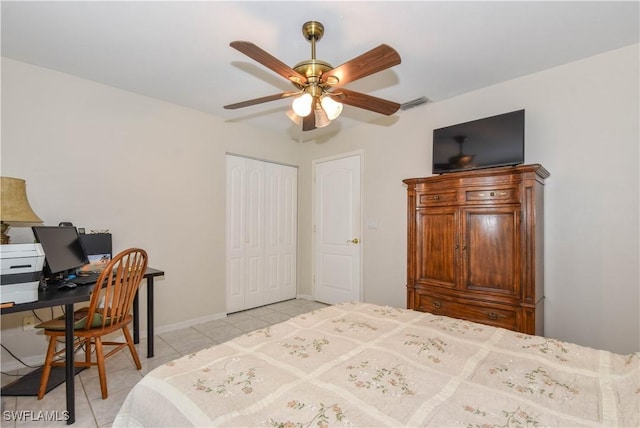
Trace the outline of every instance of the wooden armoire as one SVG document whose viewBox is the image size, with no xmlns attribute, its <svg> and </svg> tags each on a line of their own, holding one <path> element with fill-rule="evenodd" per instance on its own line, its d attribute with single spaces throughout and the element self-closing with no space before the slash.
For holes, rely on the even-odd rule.
<svg viewBox="0 0 640 428">
<path fill-rule="evenodd" d="M 406 179 L 408 198 L 407 308 L 464 319 L 530 334 L 543 335 L 544 276 L 543 271 L 543 197 L 544 181 L 550 174 L 540 165 L 536 164 L 458 172 L 423 178 Z"/>
</svg>

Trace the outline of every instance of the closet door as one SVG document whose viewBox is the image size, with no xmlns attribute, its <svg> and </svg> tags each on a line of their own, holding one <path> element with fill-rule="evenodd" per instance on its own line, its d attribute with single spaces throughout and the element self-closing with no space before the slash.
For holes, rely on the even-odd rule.
<svg viewBox="0 0 640 428">
<path fill-rule="evenodd" d="M 244 309 L 246 265 L 244 236 L 245 232 L 246 205 L 245 198 L 246 177 L 245 172 L 245 159 L 234 156 L 227 156 L 226 163 L 226 279 L 226 303 L 227 313 Z"/>
<path fill-rule="evenodd" d="M 246 216 L 244 220 L 244 240 L 246 265 L 245 266 L 245 290 L 244 309 L 255 307 L 263 305 L 264 281 L 264 243 L 265 225 L 264 221 L 265 199 L 264 195 L 265 183 L 264 177 L 265 163 L 251 159 L 246 159 L 245 169 L 246 185 L 243 198 L 246 209 Z"/>
<path fill-rule="evenodd" d="M 265 275 L 264 304 L 295 298 L 296 294 L 296 274 L 297 200 L 297 169 L 293 167 L 266 163 L 265 168 Z"/>
<path fill-rule="evenodd" d="M 297 168 L 230 155 L 227 155 L 227 164 L 227 312 L 234 312 L 292 298 L 296 296 L 297 182 Z"/>
</svg>

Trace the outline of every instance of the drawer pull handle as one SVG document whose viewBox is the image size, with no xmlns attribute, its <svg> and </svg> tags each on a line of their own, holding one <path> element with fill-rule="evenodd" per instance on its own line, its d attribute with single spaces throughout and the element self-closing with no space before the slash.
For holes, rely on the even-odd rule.
<svg viewBox="0 0 640 428">
<path fill-rule="evenodd" d="M 485 312 L 488 318 L 488 319 L 495 320 L 499 319 L 500 318 L 507 318 L 507 316 L 499 313 L 493 312 Z"/>
<path fill-rule="evenodd" d="M 442 305 L 440 301 L 434 301 L 433 303 L 433 307 L 437 309 L 439 309 L 443 306 Z"/>
<path fill-rule="evenodd" d="M 506 196 L 507 194 L 507 193 L 503 191 L 499 192 L 490 191 L 489 194 L 490 197 L 499 196 Z M 483 197 L 487 194 L 483 193 L 478 193 L 479 198 L 480 197 Z"/>
<path fill-rule="evenodd" d="M 439 200 L 440 198 L 440 196 L 439 195 L 435 195 L 431 198 L 434 200 Z"/>
</svg>

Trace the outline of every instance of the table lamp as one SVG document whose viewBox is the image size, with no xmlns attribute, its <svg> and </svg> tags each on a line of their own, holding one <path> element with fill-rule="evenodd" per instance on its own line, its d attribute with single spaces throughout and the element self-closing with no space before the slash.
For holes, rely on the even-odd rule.
<svg viewBox="0 0 640 428">
<path fill-rule="evenodd" d="M 0 200 L 1 204 L 0 211 L 0 244 L 9 244 L 10 238 L 6 233 L 10 226 L 21 226 L 23 227 L 44 222 L 38 217 L 29 204 L 26 193 L 26 183 L 23 179 L 8 177 L 0 177 L 1 186 L 0 195 Z"/>
</svg>

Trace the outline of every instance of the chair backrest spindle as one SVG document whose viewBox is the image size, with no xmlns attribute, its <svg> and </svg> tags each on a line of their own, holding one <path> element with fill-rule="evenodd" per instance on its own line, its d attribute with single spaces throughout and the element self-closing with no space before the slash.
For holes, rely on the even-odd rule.
<svg viewBox="0 0 640 428">
<path fill-rule="evenodd" d="M 115 256 L 105 268 L 94 286 L 87 315 L 87 321 L 84 328 L 87 329 L 99 327 L 98 323 L 103 327 L 121 322 L 130 314 L 135 295 L 142 280 L 147 266 L 147 254 L 144 250 L 137 248 L 131 248 L 121 252 Z"/>
</svg>

